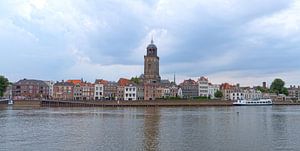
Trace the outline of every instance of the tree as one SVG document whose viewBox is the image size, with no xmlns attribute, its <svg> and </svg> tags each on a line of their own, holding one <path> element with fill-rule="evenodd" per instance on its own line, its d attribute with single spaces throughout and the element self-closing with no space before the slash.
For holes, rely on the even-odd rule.
<svg viewBox="0 0 300 151">
<path fill-rule="evenodd" d="M 270 91 L 266 88 L 264 88 L 260 86 L 259 85 L 256 89 L 261 92 L 264 93 L 268 93 Z"/>
<path fill-rule="evenodd" d="M 275 79 L 272 83 L 270 88 L 271 92 L 278 94 L 276 95 L 281 94 L 289 95 L 288 94 L 287 88 L 284 87 L 285 83 L 282 79 Z"/>
<path fill-rule="evenodd" d="M 218 91 L 215 92 L 214 96 L 217 98 L 222 98 L 223 97 L 223 93 L 222 92 L 218 90 Z"/>
<path fill-rule="evenodd" d="M 132 77 L 130 81 L 134 82 L 135 84 L 139 84 L 140 83 L 140 79 L 137 77 Z"/>
<path fill-rule="evenodd" d="M 3 97 L 4 93 L 5 92 L 7 87 L 8 87 L 9 83 L 8 79 L 3 76 L 0 76 L 0 97 Z"/>
</svg>

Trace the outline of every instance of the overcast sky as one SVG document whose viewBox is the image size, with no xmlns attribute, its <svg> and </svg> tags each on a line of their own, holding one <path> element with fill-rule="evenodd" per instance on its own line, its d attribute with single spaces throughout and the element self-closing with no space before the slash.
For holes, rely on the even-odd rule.
<svg viewBox="0 0 300 151">
<path fill-rule="evenodd" d="M 264 81 L 270 82 L 276 77 L 282 78 L 288 84 L 300 84 L 300 0 L 294 0 L 147 0 L 143 1 L 133 0 L 8 0 L 0 3 L 0 46 L 1 53 L 0 72 L 12 81 L 16 81 L 23 78 L 30 78 L 46 80 L 78 79 L 83 78 L 92 82 L 97 78 L 103 78 L 109 80 L 116 80 L 121 77 L 139 76 L 143 71 L 143 60 L 146 52 L 145 48 L 150 42 L 152 35 L 157 46 L 160 59 L 160 73 L 163 79 L 172 79 L 175 72 L 178 83 L 185 79 L 206 76 L 214 83 L 230 82 L 245 85 L 257 85 Z"/>
</svg>

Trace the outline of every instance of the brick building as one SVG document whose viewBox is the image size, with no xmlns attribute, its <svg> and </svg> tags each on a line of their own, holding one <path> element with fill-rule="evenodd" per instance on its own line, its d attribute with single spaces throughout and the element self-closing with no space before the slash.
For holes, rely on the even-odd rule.
<svg viewBox="0 0 300 151">
<path fill-rule="evenodd" d="M 53 86 L 53 99 L 58 100 L 73 100 L 74 92 L 74 84 L 70 82 L 60 81 L 62 82 L 56 82 Z"/>
<path fill-rule="evenodd" d="M 49 87 L 44 81 L 31 79 L 22 79 L 24 80 L 19 80 L 19 81 L 13 84 L 12 89 L 13 99 L 16 100 L 33 100 L 48 99 L 49 97 Z"/>
</svg>

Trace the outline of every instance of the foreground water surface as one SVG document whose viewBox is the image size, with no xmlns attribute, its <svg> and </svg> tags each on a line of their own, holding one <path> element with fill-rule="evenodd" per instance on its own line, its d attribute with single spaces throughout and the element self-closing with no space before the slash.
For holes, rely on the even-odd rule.
<svg viewBox="0 0 300 151">
<path fill-rule="evenodd" d="M 37 150 L 60 150 L 79 151 L 112 150 L 119 151 L 126 150 L 130 151 L 139 150 L 185 151 L 194 150 L 214 151 L 225 150 L 231 151 L 240 150 L 259 151 L 276 150 L 280 151 L 285 150 L 300 150 L 300 106 L 266 106 L 262 107 L 194 107 L 188 108 L 184 107 L 180 108 L 40 108 L 36 109 L 24 108 L 0 108 L 0 150 L 26 150 L 30 151 Z"/>
</svg>

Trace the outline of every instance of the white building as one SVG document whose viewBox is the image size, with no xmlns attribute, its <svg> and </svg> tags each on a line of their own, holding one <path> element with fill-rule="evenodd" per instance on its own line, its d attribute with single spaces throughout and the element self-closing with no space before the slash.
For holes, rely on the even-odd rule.
<svg viewBox="0 0 300 151">
<path fill-rule="evenodd" d="M 234 101 L 239 100 L 243 100 L 244 98 L 244 93 L 242 92 L 233 92 L 231 93 L 230 94 L 230 100 Z"/>
<path fill-rule="evenodd" d="M 208 85 L 209 87 L 208 82 L 208 78 L 202 77 L 201 76 L 198 80 L 198 96 L 204 97 L 208 97 L 209 96 L 208 89 Z"/>
<path fill-rule="evenodd" d="M 95 84 L 94 89 L 95 87 L 94 92 L 94 100 L 100 100 L 104 98 L 104 85 L 102 84 Z"/>
<path fill-rule="evenodd" d="M 259 99 L 263 98 L 263 94 L 259 91 L 254 89 L 246 89 L 248 90 L 244 90 L 244 99 L 250 100 L 251 99 L 255 99 L 253 100 L 258 99 Z"/>
<path fill-rule="evenodd" d="M 183 98 L 183 93 L 182 88 L 178 88 L 177 96 L 180 98 Z"/>
<path fill-rule="evenodd" d="M 208 88 L 208 95 L 211 99 L 215 99 L 215 93 L 220 90 L 220 85 L 214 84 L 209 83 Z"/>
<path fill-rule="evenodd" d="M 6 99 L 12 99 L 12 85 L 10 84 L 9 83 L 8 87 L 7 87 L 5 92 L 4 93 L 3 97 Z"/>
<path fill-rule="evenodd" d="M 52 99 L 53 95 L 53 87 L 55 83 L 54 81 L 44 81 L 49 87 L 49 95 Z"/>
<path fill-rule="evenodd" d="M 124 91 L 124 100 L 137 100 L 137 87 L 132 84 L 127 85 L 129 86 L 125 86 Z"/>
</svg>

